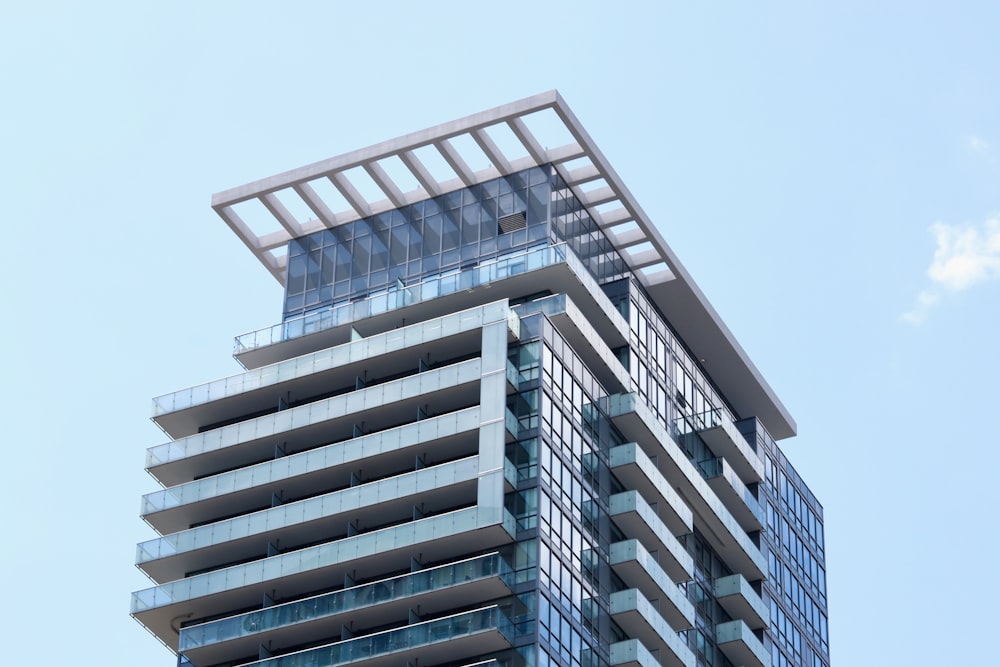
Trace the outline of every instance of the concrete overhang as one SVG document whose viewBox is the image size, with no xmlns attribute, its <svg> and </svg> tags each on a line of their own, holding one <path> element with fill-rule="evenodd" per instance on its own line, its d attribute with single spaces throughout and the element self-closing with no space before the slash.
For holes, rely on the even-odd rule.
<svg viewBox="0 0 1000 667">
<path fill-rule="evenodd" d="M 795 435 L 796 423 L 654 225 L 558 92 L 553 90 L 221 192 L 212 197 L 212 207 L 283 286 L 287 261 L 283 250 L 289 240 L 535 166 L 553 164 L 607 235 L 656 304 L 704 367 L 740 417 L 757 416 L 776 440 Z M 250 225 L 238 209 L 251 205 L 261 214 L 269 230 Z M 549 135 L 556 138 L 569 135 L 569 143 L 547 148 Z M 407 192 L 393 173 L 419 185 Z M 446 166 L 432 170 L 425 161 L 429 158 Z M 291 209 L 308 211 L 305 219 L 296 218 Z M 336 200 L 324 201 L 323 192 L 333 192 Z M 531 125 L 542 127 L 537 137 Z"/>
</svg>

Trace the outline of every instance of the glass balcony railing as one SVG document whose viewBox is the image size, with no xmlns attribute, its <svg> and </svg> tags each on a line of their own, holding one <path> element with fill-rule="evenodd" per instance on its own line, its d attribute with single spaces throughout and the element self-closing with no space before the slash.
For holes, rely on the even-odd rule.
<svg viewBox="0 0 1000 667">
<path fill-rule="evenodd" d="M 741 477 L 749 482 L 759 482 L 763 477 L 763 462 L 755 450 L 755 446 L 748 442 L 736 427 L 731 414 L 719 408 L 679 418 L 674 422 L 674 429 L 679 439 L 694 433 L 708 445 L 716 455 L 724 455 Z"/>
<path fill-rule="evenodd" d="M 611 543 L 610 554 L 610 564 L 616 571 L 627 586 L 640 589 L 649 600 L 661 600 L 659 611 L 667 621 L 677 629 L 682 629 L 693 625 L 695 616 L 694 606 L 685 596 L 683 589 L 674 584 L 660 563 L 658 557 L 652 556 L 637 538 Z"/>
<path fill-rule="evenodd" d="M 683 535 L 693 531 L 693 514 L 688 506 L 641 447 L 636 443 L 628 443 L 611 448 L 609 452 L 609 463 L 618 478 L 627 488 L 640 490 L 644 496 L 660 508 L 659 515 L 674 535 Z"/>
<path fill-rule="evenodd" d="M 697 463 L 697 467 L 706 480 L 711 480 L 720 477 L 724 478 L 733 491 L 740 499 L 759 524 L 764 525 L 764 514 L 759 501 L 754 496 L 732 468 L 727 466 L 725 460 L 721 457 L 713 457 Z"/>
<path fill-rule="evenodd" d="M 661 664 L 638 639 L 627 639 L 610 645 L 609 649 L 610 655 L 610 659 L 609 664 L 613 666 L 622 665 L 645 667 L 656 667 Z"/>
<path fill-rule="evenodd" d="M 744 665 L 748 667 L 770 667 L 770 654 L 761 642 L 749 628 L 743 620 L 738 619 L 716 625 L 716 641 L 720 649 L 733 663 Z"/>
<path fill-rule="evenodd" d="M 510 459 L 505 457 L 504 460 L 504 475 L 505 479 L 513 488 L 517 488 L 518 478 L 519 477 L 517 467 Z"/>
<path fill-rule="evenodd" d="M 492 303 L 445 315 L 435 320 L 413 324 L 339 346 L 326 349 L 157 397 L 153 399 L 153 417 L 159 416 L 286 382 L 344 365 L 356 360 L 408 347 L 417 347 L 429 341 L 469 331 L 507 316 L 507 307 L 502 303 Z"/>
<path fill-rule="evenodd" d="M 645 500 L 638 491 L 632 490 L 618 493 L 610 496 L 608 513 L 616 522 L 628 538 L 636 538 L 647 543 L 652 549 L 659 552 L 662 556 L 660 564 L 675 581 L 684 581 L 693 577 L 694 565 L 693 559 L 680 542 L 669 530 L 653 508 Z"/>
<path fill-rule="evenodd" d="M 481 361 L 477 358 L 430 370 L 344 394 L 335 396 L 270 414 L 202 432 L 147 449 L 146 468 L 152 468 L 175 461 L 242 444 L 331 420 L 343 419 L 353 413 L 382 408 L 389 402 L 397 402 L 436 392 L 442 389 L 479 381 L 481 377 Z"/>
<path fill-rule="evenodd" d="M 277 531 L 326 519 L 362 508 L 371 507 L 421 493 L 421 489 L 450 487 L 474 480 L 478 471 L 479 456 L 465 458 L 363 484 L 192 528 L 141 543 L 137 547 L 137 564 L 211 547 L 255 536 L 271 535 Z"/>
<path fill-rule="evenodd" d="M 150 610 L 228 591 L 328 568 L 365 555 L 407 548 L 423 543 L 469 532 L 481 528 L 480 516 L 481 508 L 470 507 L 343 539 L 174 581 L 132 593 L 132 614 L 139 614 Z M 507 532 L 513 534 L 514 519 L 502 515 L 497 518 L 502 521 Z"/>
<path fill-rule="evenodd" d="M 429 418 L 425 420 L 335 443 L 232 471 L 215 475 L 146 494 L 142 498 L 140 514 L 144 516 L 169 509 L 241 492 L 344 465 L 370 457 L 373 451 L 383 454 L 461 433 L 471 432 L 479 427 L 479 407 L 474 407 Z"/>
<path fill-rule="evenodd" d="M 513 624 L 497 605 L 477 610 L 365 636 L 291 654 L 271 658 L 247 664 L 256 667 L 334 667 L 433 644 L 451 641 L 490 632 L 499 632 L 509 644 L 513 637 Z"/>
<path fill-rule="evenodd" d="M 188 651 L 236 639 L 350 612 L 357 609 L 386 603 L 466 583 L 492 578 L 501 578 L 509 587 L 513 585 L 513 570 L 499 554 L 494 553 L 460 562 L 437 567 L 385 580 L 370 583 L 182 629 L 179 642 L 179 652 Z"/>
<path fill-rule="evenodd" d="M 677 433 L 681 435 L 694 431 L 700 431 L 721 426 L 725 426 L 727 422 L 730 424 L 734 423 L 732 417 L 726 410 L 725 412 L 720 408 L 715 408 L 707 411 L 680 418 L 676 420 L 676 425 Z"/>
<path fill-rule="evenodd" d="M 560 293 L 541 298 L 514 306 L 514 310 L 522 317 L 537 313 L 542 313 L 548 315 L 553 315 L 565 312 L 567 299 L 565 293 Z"/>
<path fill-rule="evenodd" d="M 519 386 L 521 381 L 520 374 L 516 366 L 508 359 L 506 365 L 506 378 L 508 383 L 516 390 Z"/>
<path fill-rule="evenodd" d="M 709 479 L 723 475 L 725 470 L 722 457 L 715 457 L 698 462 L 697 465 L 704 478 Z"/>
<path fill-rule="evenodd" d="M 749 567 L 746 571 L 740 571 L 752 579 L 761 578 L 767 570 L 767 560 L 708 484 L 701 472 L 686 456 L 676 441 L 668 445 L 673 438 L 673 434 L 668 434 L 653 411 L 634 393 L 610 395 L 597 401 L 597 406 L 613 420 L 633 414 L 637 419 L 638 424 L 634 426 L 621 423 L 625 436 L 637 441 L 649 455 L 665 454 L 685 485 L 690 491 L 692 500 L 704 504 L 709 511 L 705 515 L 708 519 L 719 522 L 718 528 L 713 528 L 716 532 L 727 531 L 738 546 L 737 555 L 745 556 L 743 564 Z M 678 482 L 669 475 L 667 480 L 676 486 Z"/>
<path fill-rule="evenodd" d="M 520 432 L 520 424 L 519 420 L 509 409 L 505 409 L 505 427 L 508 433 L 512 435 L 514 440 L 516 440 Z"/>
<path fill-rule="evenodd" d="M 357 301 L 335 305 L 327 309 L 307 314 L 263 329 L 238 336 L 235 340 L 234 354 L 238 355 L 253 350 L 336 327 L 442 296 L 466 290 L 517 275 L 567 261 L 567 255 L 573 253 L 563 244 L 539 247 L 526 251 L 504 256 L 468 269 L 441 274 L 412 285 L 399 285 Z M 582 264 L 574 256 L 573 258 L 582 269 Z"/>
</svg>

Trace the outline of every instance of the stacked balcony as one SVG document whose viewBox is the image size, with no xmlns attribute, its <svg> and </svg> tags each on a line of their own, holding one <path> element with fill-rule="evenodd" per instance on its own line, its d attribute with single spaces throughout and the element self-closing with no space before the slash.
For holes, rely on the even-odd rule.
<svg viewBox="0 0 1000 667">
<path fill-rule="evenodd" d="M 411 609 L 419 608 L 424 615 L 437 616 L 454 607 L 456 599 L 495 599 L 509 594 L 513 575 L 511 568 L 497 553 L 350 587 L 324 594 L 183 628 L 180 635 L 179 649 L 187 658 L 200 664 L 215 664 L 232 655 L 248 655 L 256 652 L 264 636 L 272 647 L 305 645 L 314 642 L 332 627 L 347 627 L 359 634 L 366 628 L 384 626 L 386 619 L 407 619 Z"/>
<path fill-rule="evenodd" d="M 616 494 L 610 497 L 609 506 L 609 515 L 628 538 L 637 538 L 648 551 L 656 553 L 661 566 L 671 579 L 677 582 L 689 581 L 693 576 L 693 559 L 657 515 L 656 511 L 648 504 L 638 492 L 633 490 Z"/>
<path fill-rule="evenodd" d="M 715 409 L 677 420 L 677 430 L 681 437 L 690 432 L 696 432 L 717 455 L 726 459 L 744 482 L 750 484 L 762 482 L 764 475 L 764 468 L 762 460 L 747 442 L 728 415 L 722 409 Z"/>
<path fill-rule="evenodd" d="M 385 667 L 411 663 L 415 660 L 432 664 L 455 660 L 462 660 L 512 647 L 513 624 L 500 608 L 496 605 L 406 625 L 397 628 L 348 639 L 275 657 L 244 663 L 244 667 L 337 667 L 348 664 L 369 667 Z"/>
<path fill-rule="evenodd" d="M 741 665 L 745 667 L 771 667 L 770 655 L 759 638 L 752 631 L 743 620 L 735 620 L 724 623 L 718 624 L 715 631 L 717 644 L 722 651 L 734 665 Z"/>
<path fill-rule="evenodd" d="M 674 630 L 679 631 L 692 627 L 694 623 L 694 611 L 692 603 L 685 597 L 683 591 L 670 578 L 662 567 L 656 562 L 656 558 L 648 552 L 638 540 L 633 539 L 618 542 L 613 544 L 610 551 L 610 563 L 612 568 L 625 584 L 638 591 L 650 601 Z"/>
<path fill-rule="evenodd" d="M 667 624 L 661 615 L 636 588 L 613 593 L 610 598 L 610 610 L 612 618 L 631 638 L 639 640 L 645 648 L 655 655 L 659 656 L 658 664 L 668 667 L 693 667 L 695 662 L 693 653 L 685 646 L 677 632 Z"/>
<path fill-rule="evenodd" d="M 612 645 L 612 664 L 635 666 L 658 664 L 695 664 L 683 651 L 675 651 L 657 641 L 665 636 L 652 624 L 641 622 L 643 605 L 655 603 L 659 615 L 674 632 L 692 627 L 694 610 L 673 585 L 693 578 L 676 556 L 671 541 L 654 538 L 667 533 L 681 537 L 697 529 L 736 573 L 715 580 L 713 594 L 734 621 L 717 625 L 716 644 L 734 663 L 767 667 L 767 657 L 754 631 L 766 627 L 769 615 L 758 591 L 748 582 L 764 578 L 766 562 L 750 534 L 763 529 L 760 506 L 747 485 L 757 479 L 751 460 L 757 460 L 753 451 L 732 440 L 725 448 L 717 442 L 723 437 L 731 438 L 735 430 L 716 423 L 696 435 L 709 434 L 717 451 L 745 457 L 741 477 L 725 455 L 695 464 L 688 459 L 649 410 L 633 393 L 609 397 L 604 407 L 622 434 L 636 441 L 612 448 L 608 454 L 611 470 L 628 491 L 610 496 L 611 517 L 632 539 L 611 545 L 612 570 L 632 589 L 613 594 L 613 617 L 632 639 Z"/>
<path fill-rule="evenodd" d="M 695 656 L 685 647 L 681 646 L 682 651 L 675 653 L 667 650 L 666 654 L 658 657 L 637 639 L 633 638 L 610 644 L 610 664 L 614 667 L 657 667 L 661 666 L 672 667 L 695 667 Z"/>
<path fill-rule="evenodd" d="M 694 524 L 709 542 L 712 547 L 734 571 L 743 574 L 749 581 L 765 578 L 766 562 L 758 547 L 704 478 L 703 474 L 685 455 L 648 407 L 634 393 L 614 395 L 605 400 L 603 408 L 623 435 L 637 444 L 671 487 L 675 488 L 692 512 Z"/>
<path fill-rule="evenodd" d="M 714 582 L 714 594 L 717 601 L 730 616 L 737 619 L 742 619 L 751 630 L 759 630 L 768 626 L 770 616 L 768 608 L 761 598 L 760 593 L 744 578 L 738 574 L 717 578 Z"/>
<path fill-rule="evenodd" d="M 760 503 L 750 490 L 737 475 L 727 460 L 721 457 L 717 457 L 698 462 L 698 468 L 712 489 L 744 530 L 749 533 L 763 529 L 765 519 Z"/>
<path fill-rule="evenodd" d="M 175 440 L 148 450 L 148 469 L 165 487 L 143 497 L 142 516 L 161 535 L 138 546 L 137 564 L 157 585 L 133 594 L 132 614 L 191 665 L 219 664 L 306 665 L 319 658 L 327 665 L 363 661 L 374 666 L 395 659 L 459 660 L 510 647 L 510 619 L 492 601 L 511 595 L 509 569 L 496 555 L 461 559 L 512 543 L 516 522 L 503 508 L 503 493 L 517 483 L 502 454 L 512 429 L 503 404 L 514 387 L 505 381 L 506 343 L 517 338 L 519 321 L 502 300 L 365 337 L 355 334 L 338 345 L 279 360 L 239 375 L 155 399 L 154 419 Z M 488 562 L 492 570 L 465 571 Z"/>
</svg>

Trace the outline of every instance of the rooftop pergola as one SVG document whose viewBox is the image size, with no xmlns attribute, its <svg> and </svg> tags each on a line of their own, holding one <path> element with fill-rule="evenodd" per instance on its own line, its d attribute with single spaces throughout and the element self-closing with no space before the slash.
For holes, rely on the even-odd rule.
<svg viewBox="0 0 1000 667">
<path fill-rule="evenodd" d="M 553 164 L 614 245 L 654 301 L 741 415 L 757 415 L 776 439 L 795 435 L 794 421 L 596 145 L 557 91 L 550 91 L 224 191 L 212 196 L 212 207 L 281 284 L 285 285 L 287 243 L 292 239 L 540 165 Z M 546 142 L 560 142 L 552 148 Z"/>
</svg>

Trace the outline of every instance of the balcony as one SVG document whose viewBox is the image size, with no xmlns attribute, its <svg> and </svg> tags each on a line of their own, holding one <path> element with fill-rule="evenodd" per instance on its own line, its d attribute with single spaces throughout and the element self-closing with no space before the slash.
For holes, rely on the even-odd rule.
<svg viewBox="0 0 1000 667">
<path fill-rule="evenodd" d="M 414 421 L 419 410 L 429 403 L 435 413 L 446 413 L 479 403 L 479 392 L 472 390 L 481 382 L 481 360 L 476 358 L 366 388 L 217 428 L 147 449 L 147 470 L 166 486 L 171 486 L 213 473 L 259 463 L 275 457 L 275 442 L 283 442 L 287 453 L 293 453 L 319 445 L 348 439 L 356 435 L 356 426 L 364 421 L 390 428 Z"/>
<path fill-rule="evenodd" d="M 431 363 L 471 355 L 482 348 L 481 329 L 489 323 L 507 320 L 511 314 L 504 300 L 362 338 L 345 341 L 335 346 L 155 398 L 153 402 L 153 420 L 174 439 L 193 434 L 206 425 L 275 410 L 281 397 L 287 400 L 326 394 L 333 388 L 354 385 L 357 377 L 376 378 L 396 377 L 407 371 L 416 372 L 419 359 Z"/>
<path fill-rule="evenodd" d="M 510 410 L 505 408 L 504 422 L 505 426 L 505 441 L 509 444 L 517 441 L 521 429 L 519 420 Z"/>
<path fill-rule="evenodd" d="M 661 567 L 637 539 L 632 539 L 611 544 L 610 553 L 610 566 L 628 587 L 638 589 L 657 609 L 674 630 L 679 631 L 692 627 L 694 622 L 694 607 L 677 585 L 673 583 Z"/>
<path fill-rule="evenodd" d="M 521 376 L 516 366 L 508 359 L 506 363 L 506 367 L 505 371 L 507 384 L 507 393 L 510 394 L 518 391 L 521 381 Z"/>
<path fill-rule="evenodd" d="M 601 401 L 601 406 L 624 436 L 638 444 L 671 486 L 676 489 L 692 511 L 695 526 L 702 532 L 706 539 L 732 570 L 743 574 L 749 580 L 763 579 L 767 570 L 767 563 L 759 548 L 747 534 L 708 484 L 696 467 L 684 454 L 681 448 L 671 437 L 646 404 L 633 393 L 610 396 Z"/>
<path fill-rule="evenodd" d="M 695 667 L 695 659 L 688 649 L 690 660 L 685 660 L 677 663 L 671 662 L 661 662 L 637 639 L 629 639 L 611 644 L 610 649 L 610 666 L 615 667 L 657 667 L 661 665 L 683 665 L 683 667 Z"/>
<path fill-rule="evenodd" d="M 541 285 L 556 293 L 567 293 L 580 306 L 587 318 L 604 340 L 625 342 L 623 321 L 586 267 L 565 244 L 543 246 L 500 257 L 459 272 L 450 271 L 415 284 L 398 286 L 356 301 L 341 304 L 236 337 L 233 355 L 247 368 L 255 368 L 346 342 L 356 335 L 367 336 L 398 327 L 401 322 L 419 322 L 483 304 L 486 296 L 492 301 L 536 293 Z"/>
<path fill-rule="evenodd" d="M 358 628 L 383 626 L 391 619 L 405 619 L 410 609 L 420 606 L 422 613 L 433 615 L 441 614 L 454 607 L 456 600 L 489 600 L 510 594 L 513 570 L 497 553 L 483 556 L 270 607 L 182 629 L 178 650 L 196 664 L 216 664 L 255 652 L 264 632 L 273 647 L 298 646 L 315 642 L 335 628 L 348 624 Z"/>
<path fill-rule="evenodd" d="M 677 632 L 668 626 L 662 617 L 635 588 L 613 593 L 610 597 L 610 612 L 613 619 L 630 637 L 640 640 L 642 644 L 654 654 L 659 656 L 658 664 L 668 667 L 681 667 L 694 664 L 694 656 L 681 639 Z"/>
<path fill-rule="evenodd" d="M 396 666 L 407 663 L 434 664 L 441 662 L 466 659 L 512 647 L 513 624 L 496 605 L 477 610 L 415 624 L 250 663 L 244 667 L 335 667 L 348 664 L 364 665 L 368 667 Z"/>
<path fill-rule="evenodd" d="M 610 466 L 615 475 L 627 488 L 637 490 L 650 502 L 672 534 L 678 536 L 693 532 L 693 519 L 691 510 L 670 485 L 642 449 L 635 442 L 611 448 L 609 454 Z"/>
<path fill-rule="evenodd" d="M 478 506 L 438 515 L 375 531 L 189 577 L 132 593 L 132 614 L 167 645 L 176 648 L 178 636 L 172 624 L 180 614 L 195 620 L 222 614 L 234 609 L 249 608 L 259 605 L 264 594 L 286 598 L 306 595 L 343 579 L 347 573 L 357 579 L 374 578 L 383 573 L 409 569 L 413 552 L 420 551 L 427 562 L 443 561 L 466 554 L 480 552 L 513 542 L 515 533 L 515 519 L 506 511 L 490 506 Z"/>
<path fill-rule="evenodd" d="M 744 482 L 748 484 L 761 482 L 764 477 L 764 466 L 762 460 L 749 444 L 726 413 L 718 408 L 676 420 L 677 432 L 681 438 L 696 432 L 715 454 L 726 459 Z"/>
<path fill-rule="evenodd" d="M 726 459 L 719 457 L 699 462 L 698 466 L 709 485 L 745 531 L 750 532 L 762 530 L 764 524 L 763 511 L 760 504 L 740 478 L 736 474 Z"/>
<path fill-rule="evenodd" d="M 610 496 L 609 507 L 609 516 L 627 536 L 637 538 L 648 551 L 656 553 L 659 563 L 663 569 L 674 582 L 682 582 L 690 580 L 693 576 L 693 559 L 660 519 L 657 514 L 644 500 L 637 491 L 628 491 Z"/>
<path fill-rule="evenodd" d="M 750 629 L 757 630 L 766 627 L 769 623 L 769 610 L 759 594 L 743 576 L 736 574 L 718 578 L 714 582 L 714 591 L 717 601 L 730 616 L 736 619 L 742 619 Z"/>
<path fill-rule="evenodd" d="M 536 312 L 544 313 L 602 385 L 609 391 L 626 391 L 630 385 L 628 371 L 611 351 L 609 343 L 598 334 L 591 323 L 570 297 L 563 293 L 552 295 L 517 305 L 513 309 L 521 318 Z M 606 314 L 609 319 L 617 322 L 620 318 L 621 335 L 610 343 L 616 346 L 625 344 L 626 339 L 626 323 L 616 311 L 611 310 Z"/>
<path fill-rule="evenodd" d="M 746 667 L 770 667 L 770 656 L 766 651 L 762 643 L 742 620 L 736 620 L 716 625 L 716 642 L 721 651 L 736 665 L 742 665 Z"/>
<path fill-rule="evenodd" d="M 413 469 L 416 457 L 422 454 L 422 463 L 427 466 L 477 453 L 481 409 L 474 407 L 275 459 L 146 494 L 142 499 L 141 515 L 160 528 L 161 534 L 174 532 L 221 517 L 251 512 L 271 505 L 274 497 L 303 498 L 330 490 L 333 479 L 347 487 L 349 481 L 361 482 Z M 365 478 L 353 478 L 363 462 Z"/>
<path fill-rule="evenodd" d="M 366 532 L 391 524 L 413 520 L 415 508 L 419 506 L 422 515 L 430 516 L 453 510 L 456 506 L 475 504 L 479 456 L 474 456 L 390 477 L 193 528 L 142 543 L 137 548 L 137 565 L 155 581 L 162 582 L 180 579 L 190 571 L 203 570 L 210 566 L 267 557 L 270 545 L 300 545 L 340 539 L 356 532 Z"/>
</svg>

